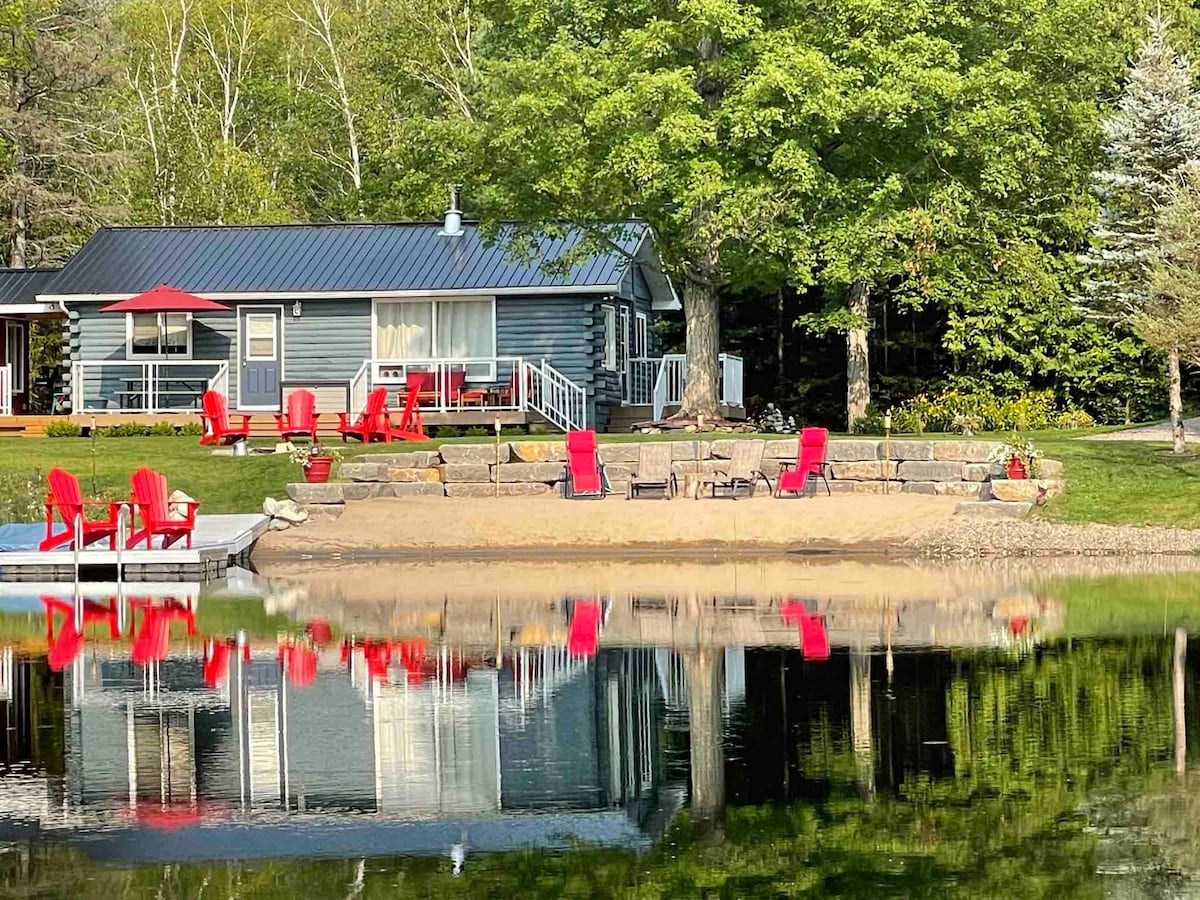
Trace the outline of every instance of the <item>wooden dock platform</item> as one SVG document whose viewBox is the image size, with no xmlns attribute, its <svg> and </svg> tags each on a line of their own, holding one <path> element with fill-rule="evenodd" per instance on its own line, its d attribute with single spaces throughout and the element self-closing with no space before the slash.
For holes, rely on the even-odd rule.
<svg viewBox="0 0 1200 900">
<path fill-rule="evenodd" d="M 269 520 L 262 514 L 239 514 L 235 515 L 198 515 L 192 550 L 179 546 L 164 550 L 156 547 L 148 550 L 143 547 L 120 552 L 107 549 L 101 545 L 79 553 L 81 578 L 89 580 L 108 580 L 106 576 L 115 576 L 119 561 L 126 581 L 209 580 L 224 576 L 229 566 L 245 562 L 254 543 L 268 528 Z M 7 581 L 71 581 L 75 574 L 73 550 L 41 551 L 31 549 L 0 552 L 0 579 Z"/>
</svg>

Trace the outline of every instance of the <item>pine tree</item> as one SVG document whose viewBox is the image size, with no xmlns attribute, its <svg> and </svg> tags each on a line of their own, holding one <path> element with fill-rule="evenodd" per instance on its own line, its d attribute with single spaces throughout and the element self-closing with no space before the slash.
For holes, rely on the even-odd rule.
<svg viewBox="0 0 1200 900">
<path fill-rule="evenodd" d="M 1090 308 L 1135 327 L 1146 307 L 1152 303 L 1152 269 L 1161 256 L 1163 240 L 1158 226 L 1160 213 L 1169 202 L 1188 165 L 1200 158 L 1200 106 L 1188 61 L 1174 51 L 1167 39 L 1167 21 L 1152 17 L 1147 38 L 1138 51 L 1116 113 L 1103 124 L 1108 167 L 1094 174 L 1101 207 L 1099 219 L 1093 230 L 1097 247 L 1084 258 L 1094 269 L 1095 278 L 1087 283 Z M 1184 452 L 1179 346 L 1166 347 L 1172 434 L 1176 452 Z"/>
</svg>

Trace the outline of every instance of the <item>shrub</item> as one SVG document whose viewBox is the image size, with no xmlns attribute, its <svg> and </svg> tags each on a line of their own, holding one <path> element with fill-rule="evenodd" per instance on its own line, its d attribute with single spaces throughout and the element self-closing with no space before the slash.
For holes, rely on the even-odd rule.
<svg viewBox="0 0 1200 900">
<path fill-rule="evenodd" d="M 447 438 L 458 437 L 462 435 L 462 431 L 458 427 L 449 425 L 436 426 L 433 430 L 434 432 L 433 436 L 437 438 Z"/>
<path fill-rule="evenodd" d="M 178 434 L 185 436 L 202 436 L 204 433 L 204 429 L 201 423 L 195 422 L 188 422 L 178 427 Z"/>
<path fill-rule="evenodd" d="M 54 419 L 45 426 L 44 432 L 47 437 L 54 438 L 77 438 L 82 434 L 82 430 L 81 426 L 69 420 L 63 419 Z"/>
<path fill-rule="evenodd" d="M 149 433 L 153 436 L 174 436 L 178 433 L 175 425 L 169 422 L 161 421 L 153 424 L 150 428 Z"/>
<path fill-rule="evenodd" d="M 472 426 L 465 429 L 464 436 L 473 437 L 488 436 L 492 433 L 491 430 L 483 426 Z"/>
<path fill-rule="evenodd" d="M 1074 429 L 1091 427 L 1095 425 L 1095 420 L 1090 414 L 1083 410 L 1073 408 L 1066 411 L 1059 415 L 1055 421 L 1055 426 L 1061 429 Z"/>
<path fill-rule="evenodd" d="M 118 425 L 98 428 L 96 433 L 100 437 L 109 437 L 113 438 L 130 437 L 142 437 L 151 435 L 151 427 L 148 425 L 130 422 Z"/>
<path fill-rule="evenodd" d="M 966 426 L 973 431 L 1003 431 L 1014 432 L 1047 429 L 1054 422 L 1056 413 L 1053 395 L 1050 391 L 1035 392 L 1011 399 L 998 399 L 988 394 L 973 392 L 951 387 L 933 396 L 919 395 L 900 405 L 893 413 L 894 431 L 907 433 L 963 431 Z"/>
<path fill-rule="evenodd" d="M 12 472 L 0 473 L 0 524 L 37 522 L 42 519 L 44 514 L 43 505 L 45 494 L 45 488 L 40 473 L 36 471 L 30 472 Z"/>
</svg>

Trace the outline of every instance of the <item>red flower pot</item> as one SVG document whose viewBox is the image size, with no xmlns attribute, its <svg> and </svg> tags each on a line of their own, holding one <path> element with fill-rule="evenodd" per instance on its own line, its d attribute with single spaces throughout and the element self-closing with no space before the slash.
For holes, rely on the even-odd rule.
<svg viewBox="0 0 1200 900">
<path fill-rule="evenodd" d="M 1018 457 L 1013 457 L 1008 462 L 1006 468 L 1006 473 L 1008 478 L 1014 480 L 1022 480 L 1027 478 L 1027 471 L 1023 460 Z"/>
<path fill-rule="evenodd" d="M 329 480 L 332 462 L 332 457 L 325 457 L 320 456 L 311 458 L 308 465 L 303 470 L 306 483 L 325 483 Z"/>
</svg>

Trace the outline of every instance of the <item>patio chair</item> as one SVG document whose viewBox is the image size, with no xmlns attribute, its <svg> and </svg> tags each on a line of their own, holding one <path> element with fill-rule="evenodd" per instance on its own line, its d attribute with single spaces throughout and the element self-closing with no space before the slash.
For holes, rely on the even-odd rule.
<svg viewBox="0 0 1200 900">
<path fill-rule="evenodd" d="M 799 442 L 797 462 L 782 462 L 775 492 L 775 498 L 781 498 L 785 492 L 791 493 L 793 497 L 805 496 L 809 484 L 808 479 L 810 475 L 821 478 L 827 490 L 827 494 L 831 495 L 827 474 L 830 465 L 826 460 L 828 444 L 828 429 L 822 428 L 808 427 L 802 429 Z"/>
<path fill-rule="evenodd" d="M 733 442 L 733 451 L 725 469 L 714 471 L 711 484 L 713 497 L 716 497 L 719 488 L 728 492 L 731 499 L 737 499 L 739 490 L 744 486 L 747 490 L 747 495 L 752 497 L 758 481 L 761 480 L 766 483 L 769 492 L 772 488 L 771 481 L 762 470 L 762 462 L 765 450 L 765 440 L 738 440 Z"/>
<path fill-rule="evenodd" d="M 314 444 L 317 440 L 317 433 L 319 414 L 315 412 L 315 396 L 311 391 L 299 390 L 291 393 L 288 397 L 286 412 L 275 414 L 277 429 L 282 440 L 286 441 L 298 437 L 308 437 Z"/>
<path fill-rule="evenodd" d="M 231 427 L 226 398 L 216 391 L 206 391 L 202 397 L 202 408 L 200 413 L 205 432 L 201 437 L 200 445 L 224 446 L 247 440 L 249 436 L 250 420 L 252 416 L 243 414 L 240 417 L 242 421 L 239 427 Z"/>
<path fill-rule="evenodd" d="M 153 546 L 153 537 L 158 536 L 162 537 L 161 549 L 167 549 L 182 539 L 188 549 L 192 548 L 196 517 L 199 501 L 170 501 L 168 492 L 166 476 L 148 467 L 135 471 L 130 479 L 132 492 L 131 501 L 142 522 L 142 528 L 133 532 L 127 542 L 127 549 L 133 549 L 138 542 L 144 540 L 148 550 Z M 184 506 L 183 519 L 172 518 L 172 507 Z"/>
<path fill-rule="evenodd" d="M 337 430 L 344 443 L 351 438 L 367 443 L 377 440 L 389 443 L 393 440 L 393 432 L 387 407 L 387 387 L 380 386 L 375 388 L 369 395 L 365 406 L 355 421 L 351 424 L 346 413 L 339 413 L 340 423 Z"/>
<path fill-rule="evenodd" d="M 677 478 L 673 470 L 673 460 L 672 446 L 668 443 L 644 443 L 639 446 L 639 453 L 637 467 L 629 482 L 627 490 L 627 499 L 633 499 L 639 496 L 642 491 L 647 489 L 659 491 L 664 499 L 671 499 L 678 493 Z"/>
<path fill-rule="evenodd" d="M 109 501 L 84 501 L 77 477 L 64 470 L 55 467 L 47 474 L 48 491 L 45 503 L 46 536 L 39 544 L 39 551 L 46 551 L 65 545 L 73 549 L 76 518 L 82 518 L 82 549 L 90 544 L 107 539 L 110 549 L 116 549 L 117 518 L 121 504 Z M 85 513 L 86 506 L 106 506 L 109 512 L 105 519 L 97 521 L 87 521 Z M 55 510 L 66 528 L 56 534 L 53 527 Z"/>
<path fill-rule="evenodd" d="M 568 499 L 602 499 L 605 493 L 605 482 L 604 467 L 599 457 L 595 431 L 570 431 L 566 437 L 566 447 L 568 459 L 564 481 L 564 496 Z"/>
</svg>

